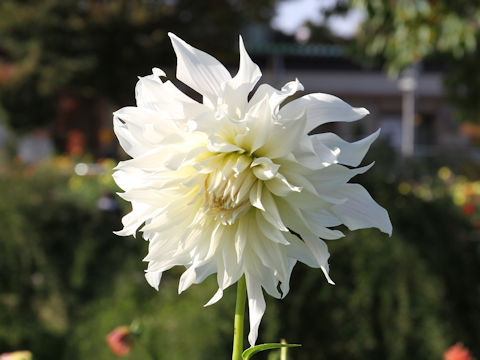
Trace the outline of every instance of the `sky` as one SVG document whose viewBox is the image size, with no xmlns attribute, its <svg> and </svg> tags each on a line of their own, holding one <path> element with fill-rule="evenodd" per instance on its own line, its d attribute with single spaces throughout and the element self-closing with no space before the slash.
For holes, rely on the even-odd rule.
<svg viewBox="0 0 480 360">
<path fill-rule="evenodd" d="M 277 6 L 277 13 L 272 22 L 272 26 L 277 29 L 289 34 L 294 34 L 299 27 L 308 20 L 317 24 L 323 22 L 323 17 L 321 13 L 321 9 L 331 7 L 335 4 L 335 0 L 288 0 L 280 2 Z M 344 17 L 336 16 L 331 18 L 327 24 L 334 33 L 340 36 L 347 37 L 353 36 L 358 26 L 364 18 L 364 14 L 358 10 L 352 10 Z"/>
</svg>

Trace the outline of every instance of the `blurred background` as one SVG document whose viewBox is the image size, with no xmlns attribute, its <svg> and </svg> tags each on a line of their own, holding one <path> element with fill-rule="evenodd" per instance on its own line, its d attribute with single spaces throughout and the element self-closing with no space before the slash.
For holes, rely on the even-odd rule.
<svg viewBox="0 0 480 360">
<path fill-rule="evenodd" d="M 105 336 L 118 326 L 127 324 L 132 347 L 126 359 L 212 360 L 230 358 L 235 289 L 229 289 L 220 304 L 202 308 L 215 291 L 216 281 L 213 277 L 177 296 L 179 268 L 165 275 L 158 293 L 148 286 L 143 275 L 146 244 L 140 237 L 116 237 L 111 231 L 121 229 L 120 219 L 129 209 L 126 203 L 119 200 L 110 174 L 117 161 L 126 158 L 112 132 L 112 111 L 134 103 L 134 87 L 138 76 L 151 73 L 151 67 L 159 66 L 174 80 L 175 57 L 166 32 L 172 31 L 189 43 L 212 54 L 235 72 L 238 65 L 238 34 L 242 34 L 251 57 L 263 69 L 263 81 L 279 87 L 298 76 L 308 92 L 329 92 L 356 106 L 367 107 L 371 114 L 357 123 L 327 124 L 317 131 L 333 131 L 351 142 L 382 127 L 382 133 L 364 163 L 375 160 L 375 168 L 358 179 L 389 212 L 395 230 L 391 239 L 378 231 L 360 230 L 329 244 L 331 275 L 337 285 L 329 286 L 320 272 L 298 264 L 292 276 L 290 293 L 282 302 L 268 297 L 266 314 L 260 330 L 260 342 L 286 341 L 303 343 L 303 348 L 289 350 L 291 360 L 353 359 L 442 359 L 445 350 L 459 341 L 480 359 L 480 85 L 480 3 L 476 0 L 338 0 L 0 0 L 0 353 L 29 349 L 37 360 L 105 360 L 117 357 L 107 345 Z M 258 355 L 258 359 L 278 359 L 277 353 Z"/>
</svg>

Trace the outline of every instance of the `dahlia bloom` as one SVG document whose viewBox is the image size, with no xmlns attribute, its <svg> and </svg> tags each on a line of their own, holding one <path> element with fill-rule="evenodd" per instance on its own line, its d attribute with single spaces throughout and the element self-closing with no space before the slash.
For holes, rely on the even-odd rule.
<svg viewBox="0 0 480 360">
<path fill-rule="evenodd" d="M 282 298 L 288 293 L 291 272 L 297 261 L 322 270 L 330 284 L 327 246 L 324 240 L 337 239 L 345 235 L 339 230 L 330 228 L 343 224 L 351 230 L 374 227 L 390 234 L 392 228 L 387 212 L 375 202 L 363 187 L 349 182 L 351 178 L 368 170 L 373 164 L 357 168 L 372 143 L 378 135 L 378 131 L 359 141 L 350 143 L 331 133 L 308 135 L 311 130 L 324 123 L 336 121 L 350 122 L 361 119 L 369 112 L 363 108 L 353 108 L 333 95 L 319 93 L 303 96 L 287 103 L 287 99 L 303 88 L 298 80 L 291 81 L 278 90 L 264 83 L 248 98 L 261 76 L 258 66 L 250 58 L 240 37 L 240 63 L 238 73 L 233 77 L 219 61 L 169 33 L 177 58 L 177 79 L 204 97 L 201 104 L 183 93 L 171 82 L 164 80 L 165 72 L 154 67 L 153 74 L 139 79 L 136 88 L 136 107 L 125 107 L 114 113 L 114 129 L 122 147 L 133 158 L 119 163 L 114 174 L 115 181 L 124 191 L 120 196 L 132 203 L 132 211 L 123 218 L 124 229 L 116 233 L 125 236 L 134 235 L 139 228 L 148 244 L 146 279 L 157 291 L 163 272 L 175 266 L 182 266 L 186 268 L 179 281 L 179 293 L 216 272 L 219 289 L 207 305 L 217 302 L 222 296 L 224 290 L 245 275 L 247 288 L 250 322 L 249 342 L 253 346 L 257 338 L 258 328 L 266 306 L 263 291 L 277 298 Z"/>
</svg>

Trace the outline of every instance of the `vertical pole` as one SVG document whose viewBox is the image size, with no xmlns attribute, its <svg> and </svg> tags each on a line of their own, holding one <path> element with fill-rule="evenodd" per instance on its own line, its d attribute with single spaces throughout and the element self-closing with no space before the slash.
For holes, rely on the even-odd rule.
<svg viewBox="0 0 480 360">
<path fill-rule="evenodd" d="M 410 157 L 414 154 L 415 132 L 415 91 L 418 85 L 418 70 L 419 64 L 416 63 L 404 70 L 398 83 L 399 88 L 402 92 L 402 129 L 401 152 L 403 157 Z"/>
<path fill-rule="evenodd" d="M 404 91 L 402 95 L 402 133 L 401 152 L 404 157 L 411 157 L 414 152 L 414 143 L 415 121 L 415 95 L 413 90 L 411 91 Z"/>
</svg>

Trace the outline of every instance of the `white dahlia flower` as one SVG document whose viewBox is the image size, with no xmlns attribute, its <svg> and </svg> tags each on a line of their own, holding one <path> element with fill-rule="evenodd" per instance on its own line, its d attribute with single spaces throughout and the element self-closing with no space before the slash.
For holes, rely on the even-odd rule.
<svg viewBox="0 0 480 360">
<path fill-rule="evenodd" d="M 215 303 L 222 297 L 224 290 L 245 275 L 247 288 L 250 322 L 249 343 L 255 345 L 259 325 L 266 307 L 262 290 L 274 297 L 282 298 L 288 293 L 291 272 L 297 261 L 322 270 L 330 284 L 327 244 L 323 241 L 343 237 L 343 232 L 330 228 L 343 224 L 351 230 L 374 227 L 390 234 L 392 228 L 387 212 L 375 202 L 361 185 L 349 183 L 351 178 L 368 170 L 372 165 L 357 168 L 379 131 L 359 141 L 350 143 L 331 133 L 307 134 L 316 127 L 329 121 L 356 121 L 369 113 L 365 108 L 353 108 L 333 95 L 317 93 L 304 96 L 287 103 L 287 99 L 303 88 L 298 80 L 287 83 L 280 91 L 262 83 L 249 100 L 249 95 L 262 75 L 259 69 L 249 56 L 240 37 L 240 63 L 238 72 L 233 78 L 225 67 L 213 57 L 191 46 L 173 34 L 169 34 L 177 57 L 177 78 L 204 97 L 201 104 L 183 93 L 169 81 L 163 81 L 164 71 L 155 68 L 152 75 L 140 78 L 136 87 L 136 107 L 125 107 L 114 113 L 114 129 L 122 147 L 132 159 L 120 162 L 114 175 L 116 182 L 124 192 L 119 196 L 132 203 L 132 211 L 123 218 L 123 228 L 118 235 L 134 235 L 139 227 L 149 244 L 146 279 L 157 290 L 163 272 L 175 266 L 184 266 L 186 270 L 179 280 L 179 293 L 216 272 L 219 289 L 207 305 Z"/>
</svg>

